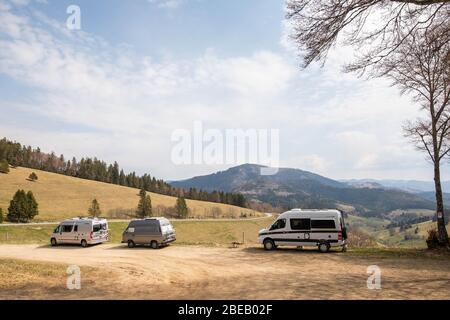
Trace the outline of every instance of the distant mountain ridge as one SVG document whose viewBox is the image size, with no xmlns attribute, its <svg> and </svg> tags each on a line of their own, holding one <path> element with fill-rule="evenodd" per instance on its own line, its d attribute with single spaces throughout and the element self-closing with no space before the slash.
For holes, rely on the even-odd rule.
<svg viewBox="0 0 450 320">
<path fill-rule="evenodd" d="M 377 216 L 398 209 L 430 209 L 434 208 L 433 202 L 418 195 L 400 190 L 390 190 L 372 185 L 355 187 L 348 183 L 327 178 L 317 174 L 299 169 L 285 168 L 280 168 L 276 174 L 264 176 L 260 174 L 261 165 L 245 164 L 208 175 L 200 176 L 180 181 L 172 181 L 171 185 L 186 189 L 193 188 L 205 190 L 222 190 L 228 192 L 238 192 L 244 194 L 247 198 L 267 202 L 275 206 L 281 206 L 287 208 L 299 207 L 308 208 L 340 207 L 351 206 L 360 214 Z"/>
<path fill-rule="evenodd" d="M 351 179 L 349 180 L 340 180 L 340 182 L 345 183 L 352 186 L 370 185 L 370 184 L 385 188 L 393 188 L 402 190 L 410 192 L 414 192 L 418 193 L 423 192 L 434 192 L 434 181 L 407 180 L 403 180 L 371 179 Z M 441 182 L 444 192 L 450 192 L 450 181 L 443 181 Z"/>
</svg>

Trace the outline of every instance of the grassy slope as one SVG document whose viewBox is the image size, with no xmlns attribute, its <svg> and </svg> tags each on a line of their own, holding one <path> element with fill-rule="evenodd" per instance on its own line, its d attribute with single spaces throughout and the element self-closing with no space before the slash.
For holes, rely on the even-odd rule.
<svg viewBox="0 0 450 320">
<path fill-rule="evenodd" d="M 375 240 L 381 244 L 389 247 L 412 248 L 426 248 L 426 244 L 425 240 L 428 234 L 428 230 L 432 229 L 436 227 L 436 222 L 431 221 L 415 224 L 413 224 L 411 228 L 402 231 L 397 227 L 392 235 L 386 227 L 391 222 L 387 219 L 369 218 L 349 215 L 346 221 L 347 224 L 350 228 L 350 233 L 353 228 L 357 228 L 371 235 Z M 389 215 L 394 216 L 400 214 L 403 212 L 411 212 L 415 213 L 419 216 L 429 216 L 434 215 L 434 212 L 429 210 L 402 210 L 400 211 L 393 212 Z M 413 239 L 405 240 L 405 235 L 413 236 Z M 415 234 L 416 227 L 420 230 Z M 450 226 L 447 226 L 447 230 L 450 232 Z"/>
<path fill-rule="evenodd" d="M 220 221 L 172 221 L 177 233 L 177 241 L 175 244 L 216 246 L 229 245 L 234 241 L 242 242 L 242 234 L 245 233 L 245 242 L 251 244 L 255 244 L 258 231 L 267 226 L 272 222 L 272 218 L 262 218 L 264 219 L 252 220 Z M 35 243 L 44 244 L 48 243 L 52 231 L 56 225 L 24 225 L 20 226 L 6 226 L 0 227 L 0 244 L 6 244 Z M 122 233 L 128 224 L 127 222 L 110 222 L 110 241 L 114 243 L 120 243 Z"/>
<path fill-rule="evenodd" d="M 384 229 L 374 233 L 373 235 L 382 243 L 388 246 L 403 247 L 425 248 L 426 244 L 425 240 L 428 234 L 428 230 L 436 228 L 436 222 L 429 221 L 412 225 L 412 227 L 406 230 L 401 231 L 396 227 L 395 232 L 392 236 L 388 230 Z M 405 240 L 405 235 L 412 235 L 418 238 L 414 239 Z M 449 233 L 450 233 L 450 226 L 446 226 Z M 416 227 L 419 229 L 417 235 L 415 232 Z"/>
<path fill-rule="evenodd" d="M 348 216 L 345 221 L 346 221 L 347 226 L 351 229 L 353 228 L 357 228 L 361 229 L 366 232 L 371 233 L 378 230 L 383 229 L 389 224 L 389 220 L 377 218 L 370 218 L 352 215 L 348 215 Z"/>
<path fill-rule="evenodd" d="M 92 199 L 97 198 L 100 204 L 104 216 L 108 216 L 109 210 L 126 209 L 135 209 L 139 201 L 137 189 L 77 178 L 32 169 L 20 168 L 11 169 L 9 174 L 0 174 L 0 206 L 6 211 L 15 192 L 19 189 L 32 190 L 39 204 L 40 214 L 36 217 L 35 221 L 54 221 L 81 215 L 85 215 Z M 215 207 L 221 208 L 223 217 L 238 217 L 242 212 L 250 216 L 257 216 L 261 214 L 248 209 L 223 204 L 191 200 L 186 201 L 193 217 L 199 218 L 211 215 L 211 209 Z M 176 198 L 157 194 L 150 193 L 154 209 L 160 204 L 167 207 L 175 205 Z M 38 181 L 32 182 L 27 180 L 28 176 L 34 171 L 38 176 Z"/>
</svg>

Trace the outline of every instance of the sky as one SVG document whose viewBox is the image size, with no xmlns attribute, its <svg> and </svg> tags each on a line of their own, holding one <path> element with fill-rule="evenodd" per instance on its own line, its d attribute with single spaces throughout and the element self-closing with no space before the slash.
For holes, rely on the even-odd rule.
<svg viewBox="0 0 450 320">
<path fill-rule="evenodd" d="M 203 128 L 224 132 L 228 130 L 279 130 L 279 166 L 308 170 L 335 179 L 367 178 L 432 180 L 432 169 L 424 154 L 415 149 L 403 135 L 402 128 L 405 122 L 420 116 L 419 108 L 408 96 L 400 96 L 398 90 L 382 79 L 368 80 L 341 72 L 342 65 L 353 56 L 353 48 L 339 46 L 332 50 L 324 67 L 315 64 L 302 71 L 298 54 L 289 39 L 289 24 L 284 20 L 284 2 L 277 0 L 77 0 L 0 0 L 0 136 L 70 157 L 97 157 L 108 162 L 117 161 L 126 170 L 170 180 L 182 179 L 226 169 L 239 163 L 214 163 L 180 164 L 173 161 L 173 133 L 180 129 L 193 133 L 194 123 L 202 122 Z M 81 30 L 70 30 L 65 22 L 72 15 L 66 11 L 71 4 L 80 7 Z M 444 164 L 443 179 L 450 178 Z"/>
</svg>

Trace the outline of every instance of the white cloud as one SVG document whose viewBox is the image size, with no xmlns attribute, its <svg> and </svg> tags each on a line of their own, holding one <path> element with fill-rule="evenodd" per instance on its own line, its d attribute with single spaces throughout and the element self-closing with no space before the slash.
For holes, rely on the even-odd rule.
<svg viewBox="0 0 450 320">
<path fill-rule="evenodd" d="M 306 170 L 321 174 L 325 174 L 330 165 L 331 161 L 319 155 L 315 154 L 308 154 L 310 155 L 301 156 L 298 162 L 299 167 L 305 170 Z"/>
<path fill-rule="evenodd" d="M 341 49 L 331 54 L 329 62 L 324 69 L 314 66 L 300 73 L 290 51 L 284 54 L 261 50 L 248 56 L 220 56 L 211 49 L 195 59 L 155 61 L 152 57 L 138 55 L 128 46 L 113 47 L 100 38 L 80 31 L 69 31 L 65 25 L 38 12 L 25 17 L 14 12 L 10 6 L 0 1 L 0 73 L 13 79 L 32 89 L 24 102 L 0 100 L 0 110 L 15 109 L 25 111 L 78 129 L 67 132 L 50 127 L 45 129 L 28 129 L 2 123 L 1 134 L 50 150 L 77 156 L 97 156 L 109 161 L 119 160 L 125 167 L 171 179 L 187 177 L 223 168 L 203 166 L 178 167 L 170 162 L 171 146 L 170 137 L 173 130 L 181 128 L 191 129 L 194 120 L 202 120 L 208 128 L 226 129 L 230 128 L 281 129 L 281 165 L 306 169 L 336 178 L 402 176 L 407 173 L 416 178 L 415 174 L 426 167 L 421 154 L 414 151 L 401 134 L 401 125 L 404 120 L 412 118 L 418 113 L 407 98 L 399 98 L 396 90 L 387 88 L 386 83 L 379 81 L 365 82 L 352 76 L 340 74 L 340 66 L 348 55 L 348 49 Z"/>
<path fill-rule="evenodd" d="M 179 7 L 183 4 L 184 0 L 148 0 L 149 3 L 155 4 L 159 7 L 162 8 L 175 9 Z"/>
</svg>

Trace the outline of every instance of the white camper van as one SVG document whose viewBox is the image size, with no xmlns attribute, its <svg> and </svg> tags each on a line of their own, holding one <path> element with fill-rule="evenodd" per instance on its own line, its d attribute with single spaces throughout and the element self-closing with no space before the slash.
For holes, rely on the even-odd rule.
<svg viewBox="0 0 450 320">
<path fill-rule="evenodd" d="M 109 234 L 108 223 L 106 219 L 94 218 L 74 218 L 61 222 L 58 226 L 52 233 L 50 241 L 52 246 L 55 246 L 59 244 L 79 244 L 83 247 L 87 247 L 88 245 L 101 243 L 107 241 L 108 241 Z"/>
<path fill-rule="evenodd" d="M 342 251 L 346 251 L 347 247 L 346 239 L 347 239 L 346 227 L 343 215 L 339 210 L 320 210 L 292 209 L 292 210 L 282 213 L 274 223 L 266 229 L 260 231 L 258 237 L 258 242 L 264 245 L 265 250 L 272 250 L 277 248 L 277 246 L 316 246 L 322 252 L 328 252 L 331 247 L 341 247 Z"/>
</svg>

